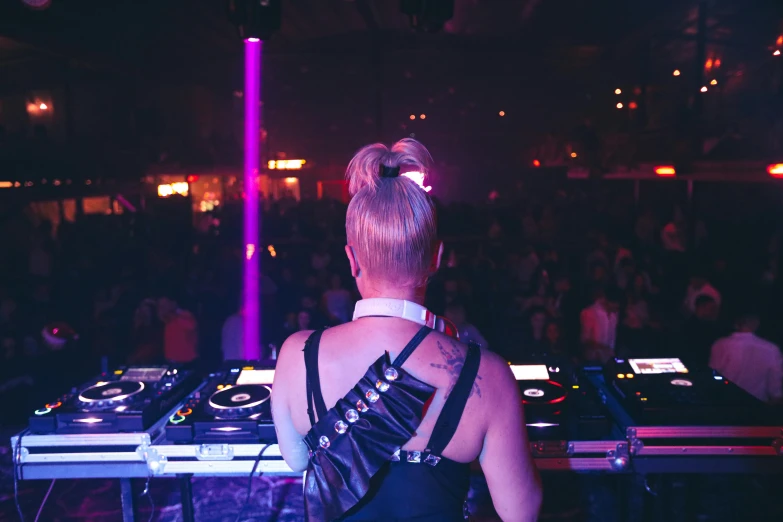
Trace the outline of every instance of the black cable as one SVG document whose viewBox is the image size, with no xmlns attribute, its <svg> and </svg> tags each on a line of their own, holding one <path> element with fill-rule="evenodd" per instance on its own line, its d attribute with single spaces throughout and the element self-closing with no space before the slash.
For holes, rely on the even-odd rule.
<svg viewBox="0 0 783 522">
<path fill-rule="evenodd" d="M 41 504 L 34 520 L 34 522 L 38 522 L 39 519 L 45 505 L 52 491 L 56 481 L 56 479 L 53 479 L 46 494 L 45 495 Z"/>
<path fill-rule="evenodd" d="M 151 511 L 150 518 L 149 516 L 148 522 L 152 522 L 155 512 L 155 503 L 149 488 L 150 486 L 151 476 L 148 476 L 145 485 L 145 487 L 140 496 L 147 496 L 149 500 Z"/>
<path fill-rule="evenodd" d="M 271 444 L 266 444 L 261 450 L 255 460 L 254 465 L 250 472 L 247 489 L 246 499 L 243 505 L 237 515 L 235 522 L 239 522 L 241 516 L 247 507 L 249 503 L 252 490 L 252 480 L 263 456 L 263 455 L 268 448 L 271 447 Z"/>
<path fill-rule="evenodd" d="M 18 483 L 21 473 L 21 450 L 22 438 L 28 431 L 27 429 L 19 434 L 16 446 L 12 451 L 14 483 L 14 499 L 17 512 L 19 516 L 20 522 L 24 522 L 24 516 L 19 502 L 18 489 Z"/>
</svg>

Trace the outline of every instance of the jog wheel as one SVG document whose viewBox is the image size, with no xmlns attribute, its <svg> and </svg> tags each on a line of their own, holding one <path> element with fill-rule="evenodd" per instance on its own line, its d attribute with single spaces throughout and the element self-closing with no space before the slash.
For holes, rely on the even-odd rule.
<svg viewBox="0 0 783 522">
<path fill-rule="evenodd" d="M 110 406 L 114 406 L 141 392 L 145 386 L 143 382 L 129 381 L 113 381 L 100 383 L 87 388 L 80 393 L 79 399 L 84 405 L 93 407 Z"/>
<path fill-rule="evenodd" d="M 565 400 L 567 393 L 561 384 L 551 381 L 519 381 L 523 404 L 540 406 L 556 404 Z"/>
<path fill-rule="evenodd" d="M 219 418 L 242 418 L 250 416 L 261 411 L 262 405 L 270 399 L 271 394 L 271 390 L 268 386 L 247 384 L 234 386 L 213 393 L 208 402 L 207 411 Z"/>
</svg>

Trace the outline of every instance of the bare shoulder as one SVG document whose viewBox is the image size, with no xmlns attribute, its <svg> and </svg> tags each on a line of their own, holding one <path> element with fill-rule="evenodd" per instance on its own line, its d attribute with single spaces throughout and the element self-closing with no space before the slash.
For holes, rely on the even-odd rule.
<svg viewBox="0 0 783 522">
<path fill-rule="evenodd" d="M 306 341 L 313 332 L 311 329 L 294 333 L 285 340 L 279 352 L 279 358 L 287 357 L 291 357 L 293 352 L 302 350 Z"/>
<path fill-rule="evenodd" d="M 288 337 L 281 347 L 278 356 L 275 373 L 276 377 L 288 376 L 291 372 L 295 372 L 298 367 L 304 365 L 304 358 L 302 352 L 304 346 L 312 331 L 301 331 L 295 333 Z"/>
<path fill-rule="evenodd" d="M 496 389 L 502 390 L 507 386 L 514 383 L 512 376 L 507 363 L 503 358 L 485 348 L 481 348 L 481 361 L 471 394 L 471 398 L 474 394 L 480 398 L 488 392 L 494 395 Z M 467 355 L 468 345 L 444 334 L 434 333 L 433 339 L 437 347 L 437 355 L 430 366 L 448 373 L 453 387 L 462 369 Z"/>
</svg>

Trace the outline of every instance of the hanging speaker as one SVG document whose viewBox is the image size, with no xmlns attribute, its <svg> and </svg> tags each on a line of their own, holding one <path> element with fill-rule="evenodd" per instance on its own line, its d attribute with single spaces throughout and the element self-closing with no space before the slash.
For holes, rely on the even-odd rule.
<svg viewBox="0 0 783 522">
<path fill-rule="evenodd" d="M 412 29 L 430 32 L 437 32 L 441 30 L 447 21 L 453 17 L 454 11 L 454 0 L 400 0 L 400 11 L 408 16 Z"/>
<path fill-rule="evenodd" d="M 242 39 L 255 38 L 266 40 L 281 28 L 281 19 L 282 13 L 281 0 L 228 0 L 228 15 L 231 22 L 238 27 L 239 33 Z"/>
</svg>

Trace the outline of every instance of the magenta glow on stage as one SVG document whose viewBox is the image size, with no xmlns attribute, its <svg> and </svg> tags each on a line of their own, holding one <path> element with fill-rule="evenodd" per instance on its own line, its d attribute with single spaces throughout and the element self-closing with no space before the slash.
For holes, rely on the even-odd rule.
<svg viewBox="0 0 783 522">
<path fill-rule="evenodd" d="M 258 191 L 259 161 L 261 58 L 262 44 L 257 38 L 249 38 L 244 41 L 245 53 L 245 77 L 244 100 L 245 133 L 244 162 L 244 226 L 243 235 L 245 250 L 243 266 L 243 354 L 245 359 L 252 360 L 260 358 L 260 294 L 259 290 L 260 272 L 259 196 Z"/>
</svg>

